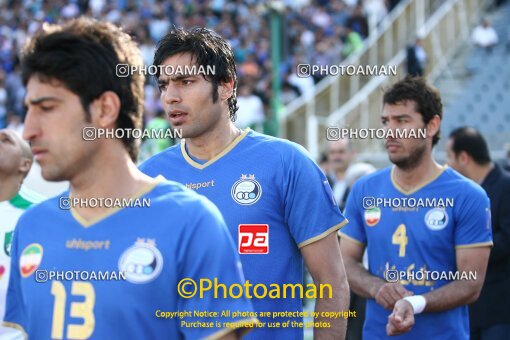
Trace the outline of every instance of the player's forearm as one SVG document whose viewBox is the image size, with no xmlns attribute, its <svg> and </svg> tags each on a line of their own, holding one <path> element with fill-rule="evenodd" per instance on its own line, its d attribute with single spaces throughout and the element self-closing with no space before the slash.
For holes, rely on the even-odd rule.
<svg viewBox="0 0 510 340">
<path fill-rule="evenodd" d="M 347 319 L 342 317 L 336 318 L 324 317 L 322 312 L 328 312 L 348 311 L 350 299 L 349 287 L 346 279 L 342 280 L 335 280 L 336 284 L 331 284 L 332 288 L 332 298 L 325 296 L 316 300 L 315 310 L 317 317 L 313 319 L 315 323 L 329 323 L 329 327 L 314 327 L 314 339 L 344 339 L 345 337 L 347 325 Z"/>
<path fill-rule="evenodd" d="M 380 278 L 373 275 L 366 270 L 361 263 L 353 259 L 345 257 L 344 260 L 344 264 L 347 272 L 349 273 L 348 278 L 350 287 L 353 292 L 362 297 L 367 298 L 374 298 L 379 288 L 386 283 L 385 281 Z"/>
<path fill-rule="evenodd" d="M 425 312 L 439 312 L 452 309 L 464 305 L 472 303 L 478 299 L 483 283 L 483 278 L 481 284 L 477 282 L 480 278 L 476 281 L 454 281 L 436 290 L 430 292 L 423 295 L 426 300 Z"/>
</svg>

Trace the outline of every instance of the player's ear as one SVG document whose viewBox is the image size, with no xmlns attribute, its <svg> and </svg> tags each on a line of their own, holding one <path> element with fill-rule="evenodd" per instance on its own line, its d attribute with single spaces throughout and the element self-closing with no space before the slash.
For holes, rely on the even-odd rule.
<svg viewBox="0 0 510 340">
<path fill-rule="evenodd" d="M 233 95 L 234 91 L 234 80 L 232 79 L 228 81 L 223 83 L 220 83 L 219 88 L 219 93 L 221 101 L 224 101 L 228 99 Z"/>
<path fill-rule="evenodd" d="M 436 135 L 440 128 L 441 120 L 441 118 L 437 114 L 433 116 L 431 120 L 427 123 L 426 128 L 427 129 L 426 133 L 428 137 L 432 137 Z"/>
<path fill-rule="evenodd" d="M 19 171 L 24 174 L 27 175 L 30 170 L 32 164 L 32 160 L 28 158 L 22 158 L 20 162 Z"/>
<path fill-rule="evenodd" d="M 97 123 L 99 126 L 104 128 L 114 126 L 116 123 L 120 110 L 121 105 L 120 100 L 117 94 L 112 91 L 106 91 L 97 99 L 91 104 L 90 110 L 92 117 L 93 122 Z"/>
</svg>

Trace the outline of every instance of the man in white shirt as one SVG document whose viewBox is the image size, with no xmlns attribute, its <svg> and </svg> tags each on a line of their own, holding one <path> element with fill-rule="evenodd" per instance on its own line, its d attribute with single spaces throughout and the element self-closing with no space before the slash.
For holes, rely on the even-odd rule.
<svg viewBox="0 0 510 340">
<path fill-rule="evenodd" d="M 348 186 L 346 179 L 346 173 L 348 168 L 354 159 L 355 153 L 348 139 L 341 139 L 336 141 L 332 141 L 328 143 L 328 159 L 331 173 L 330 175 L 334 182 L 332 188 L 335 199 L 341 210 L 343 209 L 346 197 Z"/>
<path fill-rule="evenodd" d="M 14 228 L 21 214 L 33 204 L 40 202 L 42 198 L 26 189 L 22 184 L 32 165 L 33 161 L 33 156 L 29 146 L 14 130 L 6 129 L 0 129 L 0 245 L 2 248 L 0 251 L 0 315 L 3 319 L 5 308 L 5 301 L 10 269 L 10 252 L 12 236 Z M 4 329 L 0 329 L 0 338 L 7 339 Z"/>
<path fill-rule="evenodd" d="M 489 53 L 492 49 L 492 47 L 498 43 L 498 37 L 497 33 L 488 20 L 484 19 L 481 24 L 476 27 L 473 32 L 471 37 L 474 44 L 478 47 L 485 48 Z"/>
</svg>

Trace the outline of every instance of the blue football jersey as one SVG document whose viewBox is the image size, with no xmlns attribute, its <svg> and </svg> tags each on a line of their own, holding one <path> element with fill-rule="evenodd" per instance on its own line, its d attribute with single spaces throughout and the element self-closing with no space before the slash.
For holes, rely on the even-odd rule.
<svg viewBox="0 0 510 340">
<path fill-rule="evenodd" d="M 289 284 L 303 284 L 303 259 L 300 252 L 300 248 L 335 232 L 347 222 L 339 210 L 334 200 L 331 189 L 324 174 L 301 146 L 288 141 L 268 136 L 246 129 L 221 154 L 206 162 L 194 159 L 188 154 L 185 141 L 154 156 L 139 166 L 142 171 L 151 176 L 162 175 L 168 179 L 180 182 L 210 199 L 219 209 L 223 215 L 239 252 L 246 280 L 253 284 Z M 302 318 L 271 318 L 259 317 L 260 322 L 266 322 L 266 327 L 255 329 L 246 336 L 255 339 L 302 339 L 303 328 L 267 328 L 268 323 L 288 321 L 302 321 Z M 251 299 L 256 312 L 302 312 L 302 300 L 298 297 Z"/>
<path fill-rule="evenodd" d="M 243 321 L 247 318 L 235 318 L 222 315 L 223 310 L 235 310 L 254 313 L 251 302 L 244 298 L 235 299 L 213 298 L 212 293 L 185 299 L 178 294 L 177 287 L 181 280 L 190 278 L 198 282 L 202 279 L 216 280 L 225 284 L 244 284 L 240 262 L 222 217 L 217 208 L 206 199 L 177 183 L 159 180 L 158 184 L 149 186 L 139 198 L 148 201 L 151 207 L 129 207 L 116 210 L 98 220 L 87 223 L 73 210 L 60 210 L 58 201 L 69 194 L 67 193 L 44 202 L 27 211 L 20 219 L 15 230 L 12 246 L 12 268 L 7 297 L 7 308 L 3 325 L 16 328 L 34 339 L 174 339 L 185 338 L 196 339 L 226 332 L 224 322 Z M 167 312 L 186 312 L 166 318 L 161 317 Z M 188 287 L 182 291 L 189 292 L 192 287 Z M 52 271 L 60 274 L 51 276 Z M 209 314 L 194 314 L 204 312 Z"/>
<path fill-rule="evenodd" d="M 457 274 L 456 257 L 456 249 L 466 247 L 492 246 L 489 198 L 481 187 L 446 166 L 437 178 L 411 192 L 407 192 L 394 183 L 392 167 L 386 168 L 364 177 L 355 183 L 346 203 L 345 214 L 350 222 L 340 233 L 341 237 L 367 246 L 369 273 L 391 282 L 399 281 L 406 289 L 418 294 L 424 294 L 452 282 Z M 387 337 L 386 332 L 386 324 L 391 311 L 386 310 L 372 299 L 368 299 L 363 333 L 364 339 L 469 339 L 468 306 L 462 306 L 444 312 L 415 314 L 415 324 L 411 331 L 400 336 Z M 405 199 L 413 203 L 402 206 L 367 206 L 366 199 L 397 199 L 402 203 Z"/>
</svg>

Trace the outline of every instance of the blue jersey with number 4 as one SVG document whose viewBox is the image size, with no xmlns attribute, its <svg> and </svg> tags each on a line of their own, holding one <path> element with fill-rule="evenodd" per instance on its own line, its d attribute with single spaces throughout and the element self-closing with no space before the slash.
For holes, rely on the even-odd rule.
<svg viewBox="0 0 510 340">
<path fill-rule="evenodd" d="M 391 282 L 399 282 L 415 294 L 424 294 L 448 284 L 458 275 L 456 263 L 456 249 L 474 247 L 491 246 L 492 242 L 489 199 L 483 189 L 472 181 L 465 178 L 446 166 L 438 177 L 430 182 L 411 192 L 406 192 L 394 182 L 392 168 L 386 168 L 364 177 L 355 183 L 346 203 L 345 214 L 350 222 L 340 233 L 342 237 L 367 246 L 369 269 L 371 274 Z M 387 337 L 386 326 L 390 311 L 377 304 L 374 299 L 368 299 L 363 334 L 365 339 L 469 339 L 468 306 L 462 306 L 443 312 L 415 314 L 415 324 L 410 332 L 400 336 Z M 391 199 L 393 203 L 377 207 L 373 207 L 374 200 Z M 473 279 L 472 273 L 464 273 L 462 279 Z"/>
<path fill-rule="evenodd" d="M 273 318 L 273 312 L 296 312 L 302 310 L 302 301 L 299 297 L 299 291 L 295 291 L 297 298 L 292 298 L 292 288 L 283 292 L 283 284 L 303 284 L 303 262 L 300 249 L 338 230 L 346 221 L 335 204 L 330 187 L 324 174 L 303 148 L 294 143 L 260 134 L 247 129 L 220 154 L 207 162 L 194 159 L 188 154 L 185 141 L 154 156 L 140 166 L 141 171 L 151 176 L 162 175 L 168 179 L 180 182 L 206 196 L 219 208 L 225 219 L 241 257 L 246 280 L 254 285 L 261 283 L 267 286 L 266 298 L 252 298 L 255 310 L 259 313 L 269 312 L 272 317 L 259 317 L 260 321 L 266 323 L 264 328 L 255 329 L 246 337 L 256 339 L 299 339 L 303 337 L 303 329 L 292 327 L 269 327 L 288 320 L 303 321 L 297 318 Z M 269 298 L 270 284 L 278 284 L 282 290 L 279 298 Z M 263 287 L 255 290 L 259 297 L 264 295 Z"/>
<path fill-rule="evenodd" d="M 224 323 L 242 320 L 220 314 L 225 310 L 254 311 L 248 299 L 216 299 L 208 293 L 190 298 L 181 297 L 176 290 L 182 279 L 190 278 L 199 283 L 200 279 L 217 279 L 226 284 L 244 284 L 239 259 L 220 213 L 212 203 L 177 183 L 163 181 L 147 189 L 140 199 L 145 199 L 151 207 L 130 207 L 118 210 L 94 222 L 86 223 L 74 210 L 59 210 L 60 196 L 44 202 L 26 212 L 21 218 L 16 228 L 12 245 L 12 268 L 7 297 L 7 307 L 4 325 L 16 328 L 33 339 L 156 339 L 203 338 L 225 330 Z M 162 318 L 165 312 L 189 312 L 185 315 Z M 217 316 L 199 317 L 194 312 L 217 312 Z M 189 283 L 181 287 L 186 292 L 192 292 L 193 285 Z"/>
</svg>

